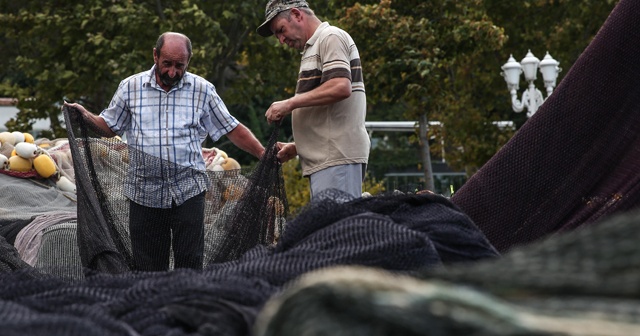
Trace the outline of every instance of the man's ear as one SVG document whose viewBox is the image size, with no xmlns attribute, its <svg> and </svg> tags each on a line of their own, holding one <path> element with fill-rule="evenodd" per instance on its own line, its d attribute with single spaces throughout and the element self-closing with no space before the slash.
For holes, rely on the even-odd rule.
<svg viewBox="0 0 640 336">
<path fill-rule="evenodd" d="M 292 8 L 291 10 L 291 14 L 293 18 L 297 21 L 301 21 L 301 20 L 303 17 L 303 12 L 297 8 Z"/>
<path fill-rule="evenodd" d="M 159 58 L 159 55 L 157 55 L 157 51 L 156 48 L 153 48 L 153 51 L 154 63 L 157 63 Z"/>
</svg>

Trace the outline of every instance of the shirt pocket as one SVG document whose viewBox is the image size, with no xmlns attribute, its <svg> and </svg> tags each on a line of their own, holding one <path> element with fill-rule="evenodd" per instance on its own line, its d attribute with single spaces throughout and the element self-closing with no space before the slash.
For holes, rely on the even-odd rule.
<svg viewBox="0 0 640 336">
<path fill-rule="evenodd" d="M 183 136 L 190 134 L 195 131 L 199 132 L 200 124 L 200 120 L 203 112 L 199 109 L 192 109 L 188 111 L 176 111 L 174 126 L 175 132 Z"/>
</svg>

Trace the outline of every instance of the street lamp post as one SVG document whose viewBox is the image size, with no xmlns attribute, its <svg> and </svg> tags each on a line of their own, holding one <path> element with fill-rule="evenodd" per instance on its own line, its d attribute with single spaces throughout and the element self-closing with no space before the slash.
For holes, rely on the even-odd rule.
<svg viewBox="0 0 640 336">
<path fill-rule="evenodd" d="M 536 88 L 534 82 L 536 79 L 536 70 L 539 68 L 542 75 L 547 93 L 547 97 L 552 94 L 559 73 L 562 69 L 558 67 L 559 62 L 552 58 L 548 51 L 542 62 L 529 51 L 526 56 L 518 63 L 510 54 L 509 60 L 500 68 L 504 71 L 500 74 L 504 77 L 511 95 L 512 107 L 515 112 L 521 112 L 527 107 L 527 117 L 531 117 L 545 100 L 541 91 Z M 521 101 L 517 97 L 517 92 L 519 88 L 520 75 L 523 71 L 525 79 L 528 83 L 528 89 L 523 92 Z"/>
</svg>

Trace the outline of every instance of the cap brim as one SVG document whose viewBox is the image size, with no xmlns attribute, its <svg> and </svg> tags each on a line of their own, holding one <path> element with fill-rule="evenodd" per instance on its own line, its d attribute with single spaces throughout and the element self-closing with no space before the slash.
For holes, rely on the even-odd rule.
<svg viewBox="0 0 640 336">
<path fill-rule="evenodd" d="M 268 37 L 274 34 L 273 33 L 270 27 L 270 23 L 273 18 L 271 18 L 260 25 L 256 30 L 256 32 L 260 35 L 264 37 Z"/>
</svg>

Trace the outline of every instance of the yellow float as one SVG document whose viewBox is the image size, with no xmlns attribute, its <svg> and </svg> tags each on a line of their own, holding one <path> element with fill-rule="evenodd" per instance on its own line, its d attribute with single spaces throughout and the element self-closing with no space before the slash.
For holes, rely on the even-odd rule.
<svg viewBox="0 0 640 336">
<path fill-rule="evenodd" d="M 224 170 L 229 170 L 240 169 L 241 167 L 240 165 L 235 159 L 231 158 L 227 158 L 220 164 Z"/>
<path fill-rule="evenodd" d="M 32 161 L 28 159 L 26 159 L 17 155 L 16 155 L 9 158 L 8 163 L 8 169 L 12 171 L 21 172 L 27 172 L 31 170 L 32 170 Z"/>
<path fill-rule="evenodd" d="M 32 134 L 24 132 L 26 133 L 23 133 L 24 137 L 24 141 L 28 143 L 35 143 L 35 140 Z"/>
<path fill-rule="evenodd" d="M 225 189 L 225 190 L 223 194 L 223 199 L 226 201 L 239 200 L 241 197 L 244 191 L 244 189 L 236 185 L 232 184 Z"/>
<path fill-rule="evenodd" d="M 57 168 L 52 158 L 48 155 L 44 154 L 39 154 L 33 161 L 33 166 L 39 175 L 45 178 L 49 178 L 57 173 Z"/>
</svg>

